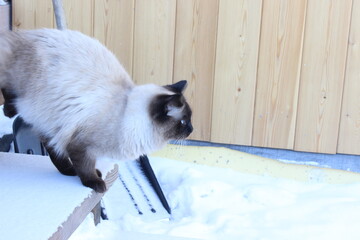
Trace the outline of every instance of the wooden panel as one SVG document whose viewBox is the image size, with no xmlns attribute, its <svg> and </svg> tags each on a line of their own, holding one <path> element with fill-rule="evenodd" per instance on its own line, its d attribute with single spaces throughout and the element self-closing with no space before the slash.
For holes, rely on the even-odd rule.
<svg viewBox="0 0 360 240">
<path fill-rule="evenodd" d="M 13 24 L 13 29 L 25 29 L 46 28 L 54 28 L 54 16 L 53 12 L 52 1 L 46 0 L 12 0 Z"/>
<path fill-rule="evenodd" d="M 305 21 L 306 1 L 291 0 L 287 1 L 279 0 L 274 1 L 270 0 L 265 0 L 263 6 L 263 10 L 259 56 L 256 95 L 256 100 L 254 120 L 253 145 L 257 146 L 281 148 L 292 149 L 294 144 L 295 127 L 301 63 L 303 37 Z"/>
<path fill-rule="evenodd" d="M 358 99 L 360 88 L 360 71 L 357 65 L 360 61 L 359 44 L 360 0 L 185 0 L 63 0 L 68 27 L 97 38 L 114 52 L 138 84 L 151 82 L 163 85 L 186 78 L 189 84 L 186 94 L 194 111 L 194 139 L 225 143 L 293 149 L 304 151 L 335 153 L 337 149 L 342 153 L 360 154 L 360 107 Z M 13 25 L 15 29 L 29 29 L 55 26 L 51 0 L 13 0 Z M 352 26 L 349 46 L 348 39 L 352 8 Z M 346 78 L 344 87 L 345 69 Z"/>
<path fill-rule="evenodd" d="M 77 30 L 89 36 L 93 36 L 93 28 L 94 12 L 93 14 L 94 8 L 94 0 L 63 0 L 63 6 L 66 17 L 67 27 L 68 29 Z"/>
<path fill-rule="evenodd" d="M 214 89 L 212 119 L 211 140 L 215 142 L 220 142 L 250 145 L 251 141 L 254 102 L 256 79 L 258 48 L 260 29 L 262 2 L 261 0 L 241 0 L 225 1 L 221 0 L 219 6 L 219 14 L 215 70 Z"/>
<path fill-rule="evenodd" d="M 193 1 L 177 1 L 177 8 L 176 33 L 175 47 L 174 70 L 174 81 L 178 81 L 182 79 L 188 80 L 188 87 L 185 94 L 193 110 L 193 119 L 194 131 L 191 136 L 192 139 L 196 139 L 210 141 L 211 114 L 213 87 L 215 52 L 218 6 L 218 0 L 195 0 Z"/>
<path fill-rule="evenodd" d="M 94 37 L 96 38 L 108 47 L 119 59 L 129 73 L 132 73 L 133 38 L 134 5 L 134 0 L 105 0 L 101 1 L 95 1 L 94 24 Z"/>
<path fill-rule="evenodd" d="M 343 87 L 348 38 L 352 1 L 350 0 L 336 0 L 332 1 L 324 0 L 309 0 L 308 3 L 302 67 L 299 98 L 299 102 L 297 122 L 295 148 L 296 150 L 307 151 L 331 153 L 335 153 L 337 145 L 341 102 Z"/>
<path fill-rule="evenodd" d="M 133 73 L 133 78 L 137 84 L 151 83 L 155 83 L 164 85 L 172 82 L 173 68 L 174 43 L 175 27 L 176 0 L 137 0 L 135 6 L 134 52 Z"/>
<path fill-rule="evenodd" d="M 356 154 L 360 155 L 360 103 L 359 99 L 360 95 L 360 69 L 359 65 L 360 61 L 360 30 L 359 26 L 360 20 L 360 0 L 354 0 L 353 5 L 350 34 L 348 44 L 347 66 L 345 76 L 344 96 L 343 97 L 341 119 L 338 146 L 338 152 L 341 153 Z"/>
</svg>

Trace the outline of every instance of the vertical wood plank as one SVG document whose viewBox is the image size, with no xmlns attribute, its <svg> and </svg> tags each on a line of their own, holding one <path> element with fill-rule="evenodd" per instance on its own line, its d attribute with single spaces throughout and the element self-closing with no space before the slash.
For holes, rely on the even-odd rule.
<svg viewBox="0 0 360 240">
<path fill-rule="evenodd" d="M 262 0 L 220 0 L 218 26 L 216 57 L 214 87 L 212 119 L 211 141 L 218 142 L 250 145 L 252 132 L 257 63 L 262 5 Z"/>
<path fill-rule="evenodd" d="M 306 1 L 290 0 L 265 0 L 263 4 L 263 10 L 259 56 L 255 106 L 253 141 L 253 145 L 257 146 L 268 147 L 292 149 L 294 145 L 295 129 L 301 63 L 306 7 Z"/>
<path fill-rule="evenodd" d="M 173 70 L 174 43 L 175 27 L 176 0 L 136 0 L 135 5 L 135 18 L 134 41 L 133 72 L 134 81 L 138 84 L 150 83 L 155 83 L 163 85 L 168 84 L 172 82 Z"/>
<path fill-rule="evenodd" d="M 355 154 L 360 155 L 360 99 L 359 101 L 360 93 L 360 69 L 359 65 L 360 61 L 360 30 L 359 26 L 360 20 L 360 0 L 353 0 L 351 23 L 348 45 L 347 63 L 345 75 L 345 81 L 343 97 L 338 145 L 338 153 Z"/>
<path fill-rule="evenodd" d="M 339 125 L 341 101 L 343 88 L 345 67 L 352 1 L 350 0 L 308 0 L 307 14 L 304 43 L 303 58 L 301 76 L 295 146 L 295 150 L 305 151 L 331 153 L 336 153 Z"/>
<path fill-rule="evenodd" d="M 79 31 L 89 36 L 93 36 L 93 27 L 94 27 L 93 23 L 94 17 L 94 0 L 63 0 L 63 6 L 66 17 L 67 27 L 68 29 L 75 30 Z"/>
<path fill-rule="evenodd" d="M 94 37 L 96 38 L 108 47 L 118 58 L 128 72 L 132 73 L 133 38 L 134 9 L 135 0 L 105 0 L 101 1 L 95 1 L 94 10 Z"/>
<path fill-rule="evenodd" d="M 218 8 L 218 0 L 194 0 L 192 1 L 177 1 L 177 8 L 175 49 L 174 66 L 174 81 L 178 81 L 182 79 L 188 80 L 188 86 L 186 90 L 185 95 L 191 106 L 193 111 L 193 119 L 194 131 L 190 138 L 194 139 L 210 141 L 212 97 L 213 89 L 216 37 Z"/>
<path fill-rule="evenodd" d="M 16 0 L 12 2 L 12 10 L 13 26 L 14 30 L 17 29 L 25 29 L 46 28 L 54 28 L 54 17 L 53 10 L 52 1 L 44 0 Z"/>
</svg>

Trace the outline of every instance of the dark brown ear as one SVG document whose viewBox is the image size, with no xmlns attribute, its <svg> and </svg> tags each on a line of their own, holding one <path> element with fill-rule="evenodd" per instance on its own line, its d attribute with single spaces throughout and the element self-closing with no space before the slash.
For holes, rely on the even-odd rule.
<svg viewBox="0 0 360 240">
<path fill-rule="evenodd" d="M 171 85 L 164 86 L 167 88 L 172 91 L 176 93 L 181 93 L 186 89 L 187 85 L 187 81 L 186 80 L 182 80 L 178 82 Z"/>
</svg>

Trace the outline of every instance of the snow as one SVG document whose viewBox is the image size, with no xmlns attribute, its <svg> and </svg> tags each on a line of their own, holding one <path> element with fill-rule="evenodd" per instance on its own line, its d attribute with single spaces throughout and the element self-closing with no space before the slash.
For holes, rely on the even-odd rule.
<svg viewBox="0 0 360 240">
<path fill-rule="evenodd" d="M 304 165 L 315 166 L 319 166 L 320 168 L 320 164 L 318 162 L 314 161 L 301 161 L 285 159 L 275 159 L 277 160 L 284 163 L 291 164 Z M 322 165 L 321 167 L 325 168 L 329 168 L 330 170 L 331 166 L 327 165 Z M 349 169 L 348 171 L 350 171 Z"/>
<path fill-rule="evenodd" d="M 150 159 L 155 172 L 172 209 L 171 220 L 147 221 L 141 216 L 136 214 L 124 213 L 122 205 L 110 204 L 120 197 L 119 182 L 113 186 L 104 198 L 110 220 L 101 222 L 96 228 L 92 223 L 91 217 L 87 219 L 72 236 L 71 240 L 94 239 L 119 239 L 126 232 L 138 232 L 168 236 L 184 237 L 202 239 L 360 239 L 360 217 L 360 183 L 348 184 L 333 184 L 310 182 L 301 182 L 293 180 L 246 174 L 231 170 L 194 164 L 156 157 Z"/>
<path fill-rule="evenodd" d="M 0 137 L 6 134 L 12 133 L 12 125 L 15 118 L 16 117 L 10 118 L 8 118 L 4 116 L 2 112 L 3 112 L 3 106 L 1 106 L 0 109 Z"/>
<path fill-rule="evenodd" d="M 82 203 L 84 199 L 91 195 L 91 189 L 83 187 L 78 177 L 70 177 L 60 174 L 47 157 L 39 156 L 8 153 L 0 153 L 0 194 L 1 198 L 0 211 L 2 215 L 0 222 L 0 239 L 23 239 L 32 240 L 46 239 L 51 236 L 58 228 L 60 224 L 64 222 L 72 211 Z M 112 169 L 113 165 L 108 163 L 101 166 L 105 173 Z"/>
<path fill-rule="evenodd" d="M 6 5 L 10 4 L 8 3 L 4 0 L 0 0 L 0 6 Z"/>
</svg>

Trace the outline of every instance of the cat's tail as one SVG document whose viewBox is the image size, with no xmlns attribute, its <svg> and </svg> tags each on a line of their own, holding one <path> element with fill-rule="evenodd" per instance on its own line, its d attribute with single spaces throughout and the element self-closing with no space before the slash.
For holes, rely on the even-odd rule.
<svg viewBox="0 0 360 240">
<path fill-rule="evenodd" d="M 10 31 L 0 31 L 0 88 L 4 88 L 8 85 L 7 81 L 8 81 L 7 73 L 13 53 L 13 46 L 12 42 L 14 41 L 12 32 Z"/>
</svg>

